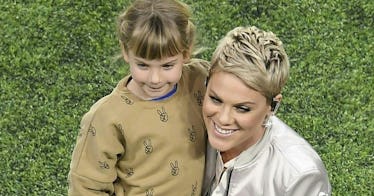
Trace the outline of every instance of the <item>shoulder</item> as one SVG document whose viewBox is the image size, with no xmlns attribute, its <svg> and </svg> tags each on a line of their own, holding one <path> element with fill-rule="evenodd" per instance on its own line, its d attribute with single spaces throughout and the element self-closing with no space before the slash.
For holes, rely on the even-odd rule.
<svg viewBox="0 0 374 196">
<path fill-rule="evenodd" d="M 107 95 L 101 98 L 92 105 L 89 110 L 84 116 L 84 118 L 92 118 L 96 113 L 100 113 L 104 108 L 105 110 L 107 103 L 108 105 L 108 100 L 110 100 L 111 96 L 109 95 Z"/>
<path fill-rule="evenodd" d="M 197 93 L 197 91 L 199 91 L 198 93 L 201 94 L 199 93 L 203 94 L 197 96 L 201 96 L 205 93 L 205 84 L 208 73 L 208 67 L 209 63 L 207 61 L 199 59 L 192 59 L 189 63 L 185 64 L 183 68 L 183 72 L 182 77 L 180 82 L 181 86 L 187 90 L 188 91 Z"/>
<path fill-rule="evenodd" d="M 319 170 L 312 170 L 307 173 L 303 173 L 303 175 L 300 175 L 295 178 L 292 178 L 292 179 L 289 184 L 286 185 L 285 188 L 284 192 L 288 195 L 301 195 L 326 196 L 331 195 L 331 185 L 328 178 L 327 174 Z"/>
<path fill-rule="evenodd" d="M 113 116 L 114 110 L 114 109 L 118 108 L 118 105 L 121 104 L 121 98 L 118 93 L 118 85 L 122 83 L 123 81 L 121 80 L 111 93 L 101 98 L 92 105 L 87 113 L 85 113 L 82 119 L 81 123 L 85 123 L 90 122 L 95 120 L 104 121 L 106 120 L 104 119 L 109 119 Z"/>
<path fill-rule="evenodd" d="M 291 128 L 278 118 L 276 117 L 272 117 L 273 124 L 272 127 L 271 143 L 274 147 L 276 149 L 280 152 L 280 156 L 282 156 L 284 160 L 289 163 L 290 167 L 292 167 L 296 170 L 302 172 L 306 172 L 309 170 L 317 169 L 317 170 L 321 168 L 322 161 L 317 153 L 309 143 Z"/>
<path fill-rule="evenodd" d="M 200 74 L 204 76 L 207 76 L 210 65 L 211 64 L 207 61 L 202 59 L 191 59 L 186 65 L 185 63 L 184 71 L 194 74 Z"/>
<path fill-rule="evenodd" d="M 271 144 L 277 153 L 277 161 L 282 169 L 278 172 L 283 177 L 287 176 L 287 180 L 284 181 L 286 189 L 291 189 L 291 187 L 308 187 L 316 186 L 312 183 L 316 183 L 324 187 L 329 187 L 328 175 L 324 165 L 319 155 L 307 141 L 298 134 L 291 128 L 286 125 L 286 124 L 276 117 L 272 117 L 273 123 L 271 140 Z"/>
</svg>

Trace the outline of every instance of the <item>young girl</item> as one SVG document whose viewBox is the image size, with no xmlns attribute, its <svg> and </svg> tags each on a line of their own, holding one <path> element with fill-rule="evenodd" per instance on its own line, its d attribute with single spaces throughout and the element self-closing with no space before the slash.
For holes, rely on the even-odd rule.
<svg viewBox="0 0 374 196">
<path fill-rule="evenodd" d="M 289 61 L 282 43 L 273 33 L 263 31 L 255 27 L 239 27 L 232 30 L 221 40 L 214 53 L 212 58 L 207 89 L 203 104 L 203 114 L 210 144 L 217 150 L 216 156 L 208 160 L 213 162 L 207 167 L 208 181 L 210 185 L 206 186 L 211 189 L 205 195 L 222 196 L 262 195 L 271 196 L 325 196 L 331 194 L 331 188 L 326 170 L 321 159 L 309 143 L 275 115 L 282 97 L 281 92 L 289 76 Z M 209 153 L 206 157 L 211 157 Z"/>
<path fill-rule="evenodd" d="M 201 114 L 202 99 L 205 92 L 204 82 L 207 75 L 207 61 L 190 60 L 195 38 L 195 29 L 193 24 L 190 20 L 190 12 L 186 5 L 176 0 L 136 0 L 124 13 L 119 16 L 118 25 L 119 40 L 122 50 L 123 57 L 130 67 L 130 74 L 121 80 L 111 94 L 107 95 L 92 106 L 89 112 L 85 114 L 81 122 L 81 127 L 74 150 L 69 175 L 69 195 L 140 195 L 144 196 L 161 195 L 201 195 L 205 156 L 205 129 Z"/>
</svg>

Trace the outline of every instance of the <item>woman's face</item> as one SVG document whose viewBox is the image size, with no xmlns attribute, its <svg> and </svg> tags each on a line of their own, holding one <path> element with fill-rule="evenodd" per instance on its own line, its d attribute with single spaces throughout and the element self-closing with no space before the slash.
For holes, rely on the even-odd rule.
<svg viewBox="0 0 374 196">
<path fill-rule="evenodd" d="M 263 135 L 265 130 L 263 125 L 267 116 L 271 114 L 270 106 L 267 104 L 265 96 L 245 85 L 241 80 L 231 73 L 223 72 L 215 72 L 210 78 L 204 99 L 203 108 L 203 115 L 207 130 L 209 141 L 213 147 L 220 151 L 225 162 L 237 156 L 242 152 L 257 142 Z"/>
</svg>

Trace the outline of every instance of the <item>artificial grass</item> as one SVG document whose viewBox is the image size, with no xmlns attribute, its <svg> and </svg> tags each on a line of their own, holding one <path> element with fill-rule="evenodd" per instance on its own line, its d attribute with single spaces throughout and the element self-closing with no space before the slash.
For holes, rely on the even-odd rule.
<svg viewBox="0 0 374 196">
<path fill-rule="evenodd" d="M 1 23 L 0 36 L 1 43 L 0 52 L 0 128 L 1 184 L 0 195 L 67 195 L 67 176 L 71 156 L 81 117 L 95 101 L 110 92 L 120 78 L 128 72 L 123 60 L 114 60 L 119 51 L 115 30 L 115 20 L 117 15 L 129 1 L 97 1 L 93 2 L 64 0 L 40 0 L 33 2 L 8 2 L 0 5 L 0 19 Z M 373 27 L 374 3 L 369 0 L 355 1 L 333 0 L 325 2 L 284 0 L 280 1 L 202 0 L 186 0 L 193 10 L 199 34 L 200 46 L 207 49 L 197 57 L 208 60 L 218 40 L 228 31 L 237 26 L 253 25 L 268 31 L 272 31 L 282 39 L 291 61 L 291 76 L 283 93 L 284 100 L 277 115 L 286 122 L 310 142 L 320 155 L 326 165 L 333 188 L 333 195 L 371 195 L 374 189 L 373 150 L 374 131 L 373 110 L 374 59 L 373 55 L 374 31 Z"/>
</svg>

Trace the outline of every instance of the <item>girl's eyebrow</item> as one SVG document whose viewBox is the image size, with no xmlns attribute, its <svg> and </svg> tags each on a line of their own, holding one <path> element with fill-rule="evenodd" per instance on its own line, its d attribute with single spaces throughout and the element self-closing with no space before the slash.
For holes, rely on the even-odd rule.
<svg viewBox="0 0 374 196">
<path fill-rule="evenodd" d="M 137 64 L 148 64 L 143 61 L 138 59 L 136 59 L 133 61 Z"/>
<path fill-rule="evenodd" d="M 161 64 L 164 65 L 176 63 L 178 59 L 172 59 L 163 63 Z"/>
<path fill-rule="evenodd" d="M 172 64 L 176 62 L 178 60 L 176 59 L 172 60 L 169 61 L 164 63 L 165 64 Z"/>
<path fill-rule="evenodd" d="M 176 63 L 176 61 L 179 59 L 173 59 L 171 60 L 163 63 L 160 65 L 166 65 Z M 135 57 L 134 59 L 136 63 L 138 63 L 149 64 L 147 63 L 143 60 Z"/>
</svg>

